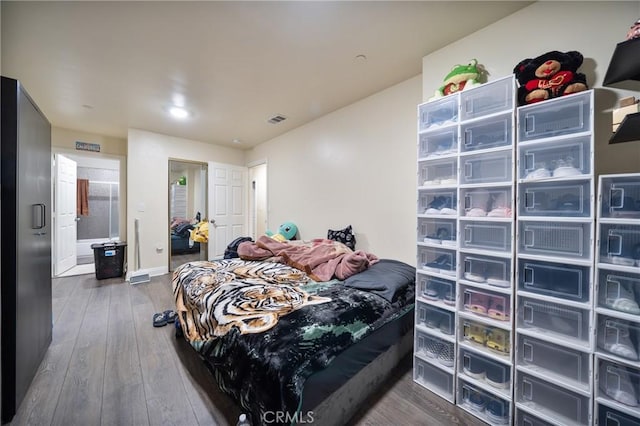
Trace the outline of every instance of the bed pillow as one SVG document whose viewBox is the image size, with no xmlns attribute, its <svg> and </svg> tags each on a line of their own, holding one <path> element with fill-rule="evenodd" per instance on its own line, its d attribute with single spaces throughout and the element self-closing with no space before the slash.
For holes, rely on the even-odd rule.
<svg viewBox="0 0 640 426">
<path fill-rule="evenodd" d="M 408 264 L 396 260 L 388 259 L 380 259 L 379 261 L 370 266 L 365 270 L 350 277 L 344 280 L 344 285 L 350 287 L 375 293 L 391 302 L 395 301 L 398 295 L 415 285 L 415 279 L 416 269 Z"/>
<path fill-rule="evenodd" d="M 356 241 L 355 236 L 352 231 L 352 227 L 353 226 L 349 225 L 345 228 L 340 230 L 333 230 L 329 229 L 327 234 L 327 238 L 334 241 L 337 241 L 344 244 L 351 249 L 355 250 Z"/>
</svg>

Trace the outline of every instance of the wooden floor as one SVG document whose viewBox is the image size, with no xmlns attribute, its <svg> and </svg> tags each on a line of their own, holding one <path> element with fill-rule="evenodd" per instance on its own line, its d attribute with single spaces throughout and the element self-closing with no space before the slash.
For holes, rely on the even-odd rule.
<svg viewBox="0 0 640 426">
<path fill-rule="evenodd" d="M 53 341 L 25 398 L 11 425 L 186 425 L 234 425 L 241 410 L 225 395 L 218 390 L 214 380 L 193 349 L 182 339 L 175 339 L 173 327 L 154 328 L 151 321 L 154 313 L 172 308 L 173 300 L 169 275 L 151 278 L 151 282 L 131 285 L 119 279 L 95 280 L 95 274 L 53 279 Z M 407 357 L 380 391 L 371 397 L 350 423 L 354 426 L 369 425 L 479 425 L 483 423 L 414 383 L 411 374 L 411 357 Z"/>
</svg>

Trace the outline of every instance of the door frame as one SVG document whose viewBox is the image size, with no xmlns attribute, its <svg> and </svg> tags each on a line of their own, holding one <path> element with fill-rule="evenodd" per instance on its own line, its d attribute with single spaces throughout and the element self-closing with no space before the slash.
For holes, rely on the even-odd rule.
<svg viewBox="0 0 640 426">
<path fill-rule="evenodd" d="M 258 212 L 260 208 L 264 208 L 264 231 L 266 232 L 269 217 L 268 188 L 268 162 L 266 158 L 250 162 L 248 165 L 248 183 L 249 187 L 248 191 L 249 197 L 248 215 L 249 225 L 249 235 L 255 240 L 265 232 L 259 232 L 261 228 L 258 223 Z M 264 182 L 258 186 L 262 188 L 264 192 L 264 196 L 262 200 L 257 200 L 256 197 L 255 177 L 254 173 L 255 169 L 260 166 L 265 166 L 265 171 Z"/>
<path fill-rule="evenodd" d="M 127 230 L 127 190 L 126 169 L 127 171 L 126 157 L 121 155 L 87 152 L 75 150 L 67 148 L 51 146 L 51 157 L 52 165 L 55 154 L 61 154 L 69 157 L 75 161 L 74 157 L 79 157 L 88 159 L 107 160 L 114 160 L 119 162 L 119 239 L 126 242 Z M 55 231 L 55 208 L 56 204 L 54 183 L 53 181 L 55 172 L 52 167 L 52 188 L 51 192 L 52 218 L 52 247 L 57 241 Z M 55 277 L 54 265 L 57 259 L 52 258 L 51 276 Z"/>
</svg>

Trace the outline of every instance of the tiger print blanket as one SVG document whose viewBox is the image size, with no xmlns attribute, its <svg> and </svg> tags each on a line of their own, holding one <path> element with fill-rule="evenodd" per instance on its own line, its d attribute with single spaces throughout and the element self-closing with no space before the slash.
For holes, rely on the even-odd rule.
<svg viewBox="0 0 640 426">
<path fill-rule="evenodd" d="M 345 349 L 388 322 L 411 311 L 413 307 L 414 285 L 408 286 L 393 303 L 373 293 L 344 286 L 341 281 L 314 282 L 306 273 L 292 267 L 278 263 L 231 259 L 210 262 L 201 261 L 183 264 L 174 271 L 173 288 L 179 321 L 186 339 L 198 351 L 213 373 L 220 388 L 233 397 L 256 419 L 263 418 L 265 413 L 279 411 L 288 413 L 293 416 L 301 405 L 304 381 L 314 373 L 323 369 Z"/>
</svg>

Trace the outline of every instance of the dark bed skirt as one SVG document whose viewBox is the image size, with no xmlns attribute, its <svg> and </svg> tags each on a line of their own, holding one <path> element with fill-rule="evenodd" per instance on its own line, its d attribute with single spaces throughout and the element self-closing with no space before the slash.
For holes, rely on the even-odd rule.
<svg viewBox="0 0 640 426">
<path fill-rule="evenodd" d="M 314 425 L 334 425 L 345 424 L 359 410 L 366 399 L 379 389 L 380 385 L 390 376 L 392 371 L 413 348 L 414 309 L 403 316 L 385 325 L 357 344 L 347 349 L 334 360 L 328 368 L 311 376 L 305 383 L 302 407 L 299 417 L 305 419 L 312 415 Z"/>
</svg>

